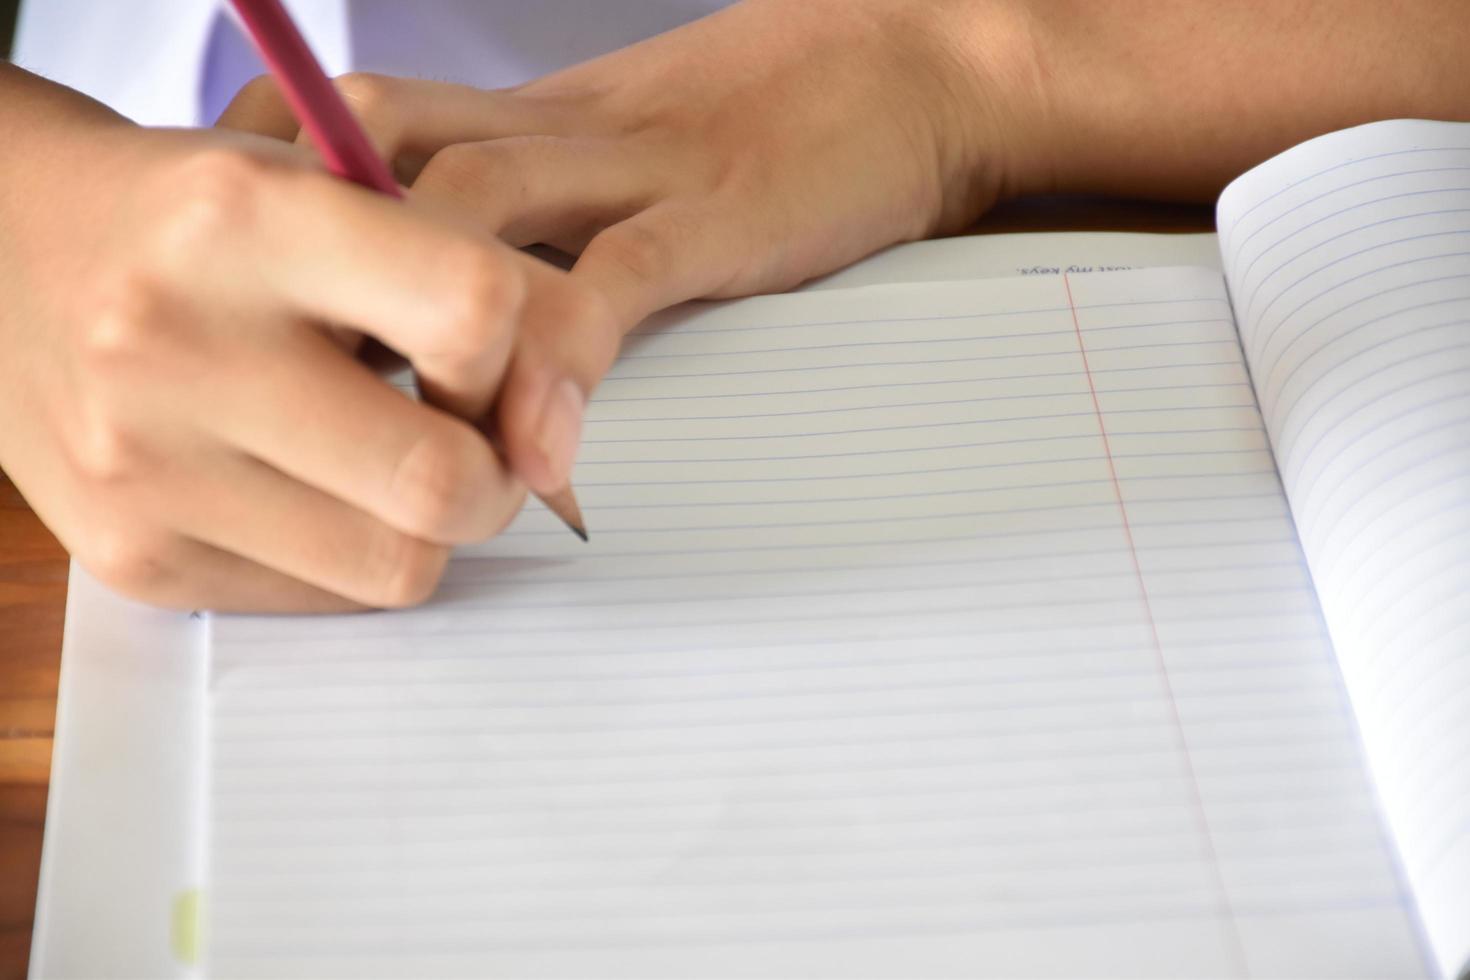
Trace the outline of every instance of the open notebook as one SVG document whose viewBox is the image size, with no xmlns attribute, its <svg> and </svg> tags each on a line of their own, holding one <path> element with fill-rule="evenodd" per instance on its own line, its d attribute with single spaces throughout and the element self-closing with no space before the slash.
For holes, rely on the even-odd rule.
<svg viewBox="0 0 1470 980">
<path fill-rule="evenodd" d="M 576 479 L 593 537 L 582 546 L 541 509 L 528 509 L 502 537 L 457 557 L 435 602 L 413 612 L 312 619 L 221 617 L 210 622 L 203 971 L 208 975 L 919 976 L 995 974 L 1456 975 L 1470 960 L 1470 126 L 1401 122 L 1350 130 L 1300 146 L 1240 178 L 1220 200 L 1224 273 L 1187 268 L 857 288 L 692 307 L 641 327 L 593 402 Z"/>
</svg>

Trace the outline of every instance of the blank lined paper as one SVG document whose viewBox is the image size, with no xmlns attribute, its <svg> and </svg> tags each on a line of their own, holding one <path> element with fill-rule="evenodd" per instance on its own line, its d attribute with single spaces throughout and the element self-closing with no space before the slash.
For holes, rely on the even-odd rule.
<svg viewBox="0 0 1470 980">
<path fill-rule="evenodd" d="M 1305 551 L 1361 723 L 1370 759 L 1443 972 L 1453 976 L 1470 964 L 1470 707 L 1470 347 L 1470 126 L 1409 121 L 1377 124 L 1321 138 L 1290 151 L 1231 185 L 1219 203 L 1222 249 L 1245 348 Z"/>
<path fill-rule="evenodd" d="M 642 328 L 592 402 L 577 483 L 593 533 L 589 546 L 573 540 L 544 509 L 528 509 L 502 537 L 456 557 L 436 601 L 414 612 L 319 619 L 213 619 L 208 972 L 215 975 L 805 976 L 1110 975 L 1415 975 L 1430 969 L 1358 752 L 1357 732 L 1277 476 L 1218 273 L 1187 269 L 842 290 L 690 308 Z"/>
</svg>

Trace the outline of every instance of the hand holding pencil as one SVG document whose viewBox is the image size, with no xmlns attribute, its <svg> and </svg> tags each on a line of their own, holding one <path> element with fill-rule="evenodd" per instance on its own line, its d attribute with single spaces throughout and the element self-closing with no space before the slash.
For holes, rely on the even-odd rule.
<svg viewBox="0 0 1470 980">
<path fill-rule="evenodd" d="M 396 199 L 404 197 L 399 185 L 312 54 L 305 41 L 279 0 L 232 0 L 295 115 L 331 172 L 343 178 Z M 565 379 L 554 383 L 537 401 L 542 405 L 533 454 L 523 460 L 529 472 L 523 473 L 546 505 L 584 541 L 588 538 L 580 510 L 569 483 L 570 466 L 578 444 L 586 393 L 576 381 Z M 421 387 L 430 400 L 470 419 L 484 414 L 490 406 L 483 402 L 484 386 L 472 384 L 467 395 L 431 375 Z"/>
<path fill-rule="evenodd" d="M 449 213 L 363 191 L 331 175 L 288 142 L 239 132 L 140 128 L 93 102 L 9 65 L 0 64 L 0 127 L 26 134 L 25 151 L 44 164 L 26 168 L 24 184 L 0 190 L 0 273 L 8 300 L 0 314 L 0 390 L 13 425 L 0 426 L 0 461 L 16 486 L 81 565 L 124 595 L 170 608 L 265 612 L 328 611 L 417 604 L 434 593 L 452 546 L 488 539 L 513 519 L 529 488 L 549 494 L 567 485 L 582 398 L 614 358 L 618 339 L 592 289 Z M 342 347 L 336 325 L 382 342 L 413 363 L 430 401 L 406 400 Z M 58 201 L 79 220 L 56 220 Z"/>
</svg>

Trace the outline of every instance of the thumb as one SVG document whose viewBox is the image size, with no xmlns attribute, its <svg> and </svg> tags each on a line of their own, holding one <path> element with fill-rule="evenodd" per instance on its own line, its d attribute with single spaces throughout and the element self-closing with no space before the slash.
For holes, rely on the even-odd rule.
<svg viewBox="0 0 1470 980">
<path fill-rule="evenodd" d="M 616 358 L 621 334 L 607 303 L 596 290 L 534 259 L 539 268 L 528 277 L 530 287 L 516 343 L 496 404 L 494 416 L 498 439 L 510 466 L 533 491 L 545 496 L 567 487 L 578 450 L 587 400 Z"/>
</svg>

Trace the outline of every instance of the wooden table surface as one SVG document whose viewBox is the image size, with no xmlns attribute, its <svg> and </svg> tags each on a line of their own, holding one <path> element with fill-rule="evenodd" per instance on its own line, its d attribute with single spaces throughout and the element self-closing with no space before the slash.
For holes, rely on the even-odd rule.
<svg viewBox="0 0 1470 980">
<path fill-rule="evenodd" d="M 36 893 L 49 774 L 67 574 L 67 555 L 29 508 L 9 480 L 0 473 L 0 978 L 23 977 L 26 970 Z"/>
<path fill-rule="evenodd" d="M 67 559 L 64 551 L 26 504 L 11 482 L 0 472 L 0 980 L 26 976 L 48 787 L 66 589 Z M 1046 200 L 1015 203 L 998 210 L 982 222 L 978 232 L 1093 230 L 1192 232 L 1212 230 L 1212 216 L 1208 208 L 1108 201 Z"/>
</svg>

